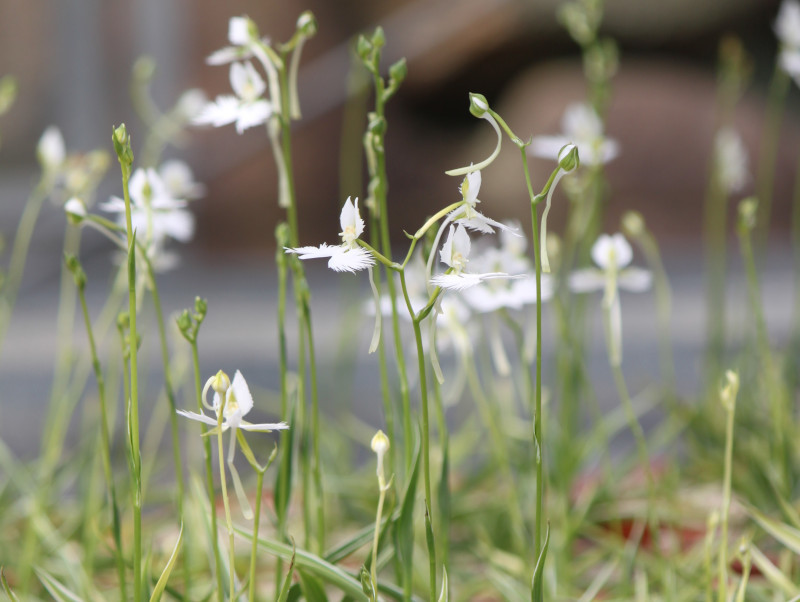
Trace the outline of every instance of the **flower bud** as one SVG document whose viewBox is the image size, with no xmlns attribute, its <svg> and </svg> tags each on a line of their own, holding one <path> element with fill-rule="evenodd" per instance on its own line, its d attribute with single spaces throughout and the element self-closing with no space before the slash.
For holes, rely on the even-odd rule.
<svg viewBox="0 0 800 602">
<path fill-rule="evenodd" d="M 558 160 L 559 167 L 566 172 L 570 172 L 577 168 L 580 163 L 577 145 L 570 143 L 561 148 L 559 153 Z"/>
<path fill-rule="evenodd" d="M 184 334 L 184 336 L 188 333 L 192 325 L 192 321 L 188 310 L 184 309 L 180 315 L 176 320 L 179 331 Z"/>
<path fill-rule="evenodd" d="M 118 330 L 123 331 L 127 330 L 130 326 L 130 316 L 127 311 L 123 311 L 118 314 L 116 322 Z"/>
<path fill-rule="evenodd" d="M 211 387 L 215 392 L 221 396 L 225 395 L 225 394 L 231 385 L 230 380 L 226 373 L 221 370 L 219 370 L 217 374 L 211 379 Z"/>
<path fill-rule="evenodd" d="M 740 228 L 746 231 L 752 230 L 756 224 L 756 217 L 758 205 L 758 199 L 754 197 L 748 197 L 740 202 L 738 207 L 739 221 Z"/>
<path fill-rule="evenodd" d="M 156 67 L 154 59 L 149 56 L 142 56 L 134 62 L 133 71 L 133 77 L 137 80 L 146 82 L 152 79 L 155 73 Z"/>
<path fill-rule="evenodd" d="M 371 448 L 377 455 L 382 456 L 389 450 L 390 444 L 388 437 L 384 434 L 382 430 L 379 430 L 373 437 L 371 441 Z"/>
<path fill-rule="evenodd" d="M 360 35 L 357 42 L 356 46 L 356 50 L 357 54 L 361 60 L 365 62 L 369 60 L 369 56 L 372 50 L 372 45 L 370 41 L 364 36 Z"/>
<path fill-rule="evenodd" d="M 14 102 L 17 96 L 18 86 L 16 78 L 10 75 L 0 78 L 0 115 L 1 115 L 7 112 Z"/>
<path fill-rule="evenodd" d="M 208 306 L 207 300 L 197 296 L 195 299 L 194 310 L 195 308 L 195 315 L 194 317 L 197 322 L 202 322 L 206 315 Z"/>
<path fill-rule="evenodd" d="M 405 57 L 397 61 L 397 62 L 390 66 L 389 70 L 389 74 L 393 87 L 397 87 L 403 82 L 407 75 L 407 65 Z"/>
<path fill-rule="evenodd" d="M 76 256 L 72 254 L 65 254 L 65 265 L 72 275 L 76 286 L 80 290 L 84 290 L 86 283 L 86 274 Z"/>
<path fill-rule="evenodd" d="M 112 139 L 119 162 L 130 167 L 132 165 L 134 157 L 130 142 L 130 138 L 125 125 L 124 123 L 114 129 Z"/>
<path fill-rule="evenodd" d="M 382 27 L 378 26 L 376 28 L 371 41 L 374 47 L 378 49 L 382 48 L 385 44 L 386 40 L 384 31 Z"/>
<path fill-rule="evenodd" d="M 43 169 L 47 171 L 52 171 L 59 168 L 65 162 L 66 154 L 64 141 L 60 130 L 54 126 L 50 126 L 45 131 L 38 142 L 37 149 L 37 157 Z"/>
<path fill-rule="evenodd" d="M 74 225 L 79 225 L 87 215 L 86 208 L 82 200 L 76 197 L 72 197 L 63 205 L 69 222 Z"/>
<path fill-rule="evenodd" d="M 307 10 L 302 13 L 298 18 L 296 26 L 303 36 L 309 38 L 314 36 L 318 30 L 318 25 L 315 17 L 312 12 Z"/>
<path fill-rule="evenodd" d="M 622 228 L 630 238 L 637 238 L 642 235 L 643 235 L 646 229 L 644 218 L 638 211 L 627 211 L 623 216 L 621 222 Z"/>
<path fill-rule="evenodd" d="M 726 384 L 720 389 L 720 399 L 723 406 L 727 411 L 733 411 L 738 393 L 740 383 L 738 373 L 728 370 L 725 374 Z"/>
<path fill-rule="evenodd" d="M 479 118 L 483 117 L 489 109 L 489 103 L 484 95 L 476 93 L 469 93 L 469 110 L 472 115 Z"/>
</svg>

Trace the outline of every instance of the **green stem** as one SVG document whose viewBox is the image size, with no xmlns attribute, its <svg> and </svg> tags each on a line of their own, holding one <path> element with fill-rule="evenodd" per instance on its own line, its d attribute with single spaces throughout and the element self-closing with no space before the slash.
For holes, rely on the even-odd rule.
<svg viewBox="0 0 800 602">
<path fill-rule="evenodd" d="M 83 286 L 78 286 L 78 293 L 90 348 L 91 359 L 97 385 L 101 417 L 101 456 L 103 469 L 107 484 L 107 490 L 111 504 L 113 536 L 115 545 L 114 552 L 119 582 L 121 599 L 127 600 L 125 570 L 121 537 L 121 530 L 119 509 L 111 466 L 109 425 L 105 392 L 105 383 L 93 333 Z"/>
<path fill-rule="evenodd" d="M 731 498 L 731 486 L 733 451 L 733 443 L 735 408 L 735 398 L 730 408 L 726 408 L 726 433 L 724 467 L 722 507 L 721 514 L 721 534 L 720 549 L 718 559 L 718 573 L 719 577 L 718 594 L 718 602 L 724 602 L 727 598 L 727 590 L 728 578 L 727 574 L 728 560 L 728 523 Z"/>
<path fill-rule="evenodd" d="M 249 577 L 249 593 L 248 598 L 249 602 L 254 602 L 255 598 L 256 570 L 257 549 L 263 491 L 263 484 L 265 472 L 257 469 L 256 495 L 252 545 L 251 550 Z"/>
<path fill-rule="evenodd" d="M 210 438 L 205 435 L 208 429 L 206 425 L 201 423 L 201 437 L 203 444 L 203 451 L 205 467 L 206 483 L 205 483 L 210 506 L 211 532 L 211 542 L 215 565 L 217 596 L 218 600 L 224 600 L 224 590 L 221 560 L 219 554 L 217 517 L 215 509 L 216 505 L 213 480 L 213 470 Z M 196 402 L 198 413 L 204 413 L 202 398 L 202 383 L 197 340 L 196 336 L 189 340 L 191 346 L 195 389 Z"/>
<path fill-rule="evenodd" d="M 128 252 L 128 283 L 130 355 L 130 400 L 129 423 L 133 472 L 133 492 L 134 547 L 133 558 L 134 580 L 134 601 L 139 602 L 142 598 L 142 546 L 141 523 L 142 497 L 138 394 L 138 338 L 136 314 L 137 310 L 136 297 L 136 284 L 134 232 L 132 227 L 131 206 L 128 184 L 130 176 L 130 164 L 120 161 L 125 209 Z"/>
<path fill-rule="evenodd" d="M 217 419 L 217 444 L 218 460 L 221 483 L 221 489 L 227 529 L 228 533 L 229 557 L 229 600 L 234 601 L 236 576 L 235 567 L 234 538 L 233 526 L 228 496 L 225 469 L 225 462 L 222 438 L 223 434 L 222 428 L 222 423 L 226 396 L 220 395 L 222 400 Z M 232 431 L 230 437 L 236 436 Z M 212 513 L 216 511 L 212 507 Z"/>
</svg>

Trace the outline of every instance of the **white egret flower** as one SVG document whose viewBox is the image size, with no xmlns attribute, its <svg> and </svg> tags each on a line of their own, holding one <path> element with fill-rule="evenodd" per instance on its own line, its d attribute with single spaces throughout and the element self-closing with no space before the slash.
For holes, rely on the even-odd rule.
<svg viewBox="0 0 800 602">
<path fill-rule="evenodd" d="M 254 22 L 246 16 L 235 16 L 230 18 L 228 29 L 228 39 L 231 45 L 216 51 L 206 58 L 206 63 L 212 65 L 221 65 L 248 58 L 257 53 L 260 45 L 270 43 L 267 38 L 259 39 L 257 29 Z"/>
<path fill-rule="evenodd" d="M 518 277 L 499 272 L 479 273 L 465 272 L 471 247 L 469 236 L 461 224 L 455 226 L 451 224 L 447 239 L 440 250 L 440 260 L 452 269 L 448 273 L 436 275 L 431 279 L 431 283 L 444 289 L 463 290 L 470 288 L 485 280 L 496 278 L 513 278 Z"/>
<path fill-rule="evenodd" d="M 187 201 L 173 197 L 156 170 L 151 168 L 146 169 L 138 168 L 129 179 L 129 190 L 131 205 L 131 215 L 132 227 L 141 235 L 145 235 L 141 240 L 159 247 L 165 242 L 166 236 L 182 242 L 188 242 L 192 238 L 194 231 L 194 216 L 186 209 Z M 106 211 L 119 214 L 118 223 L 125 225 L 125 203 L 122 198 L 113 197 L 107 202 L 99 206 Z"/>
<path fill-rule="evenodd" d="M 774 30 L 780 42 L 781 46 L 779 57 L 779 62 L 782 69 L 796 80 L 800 75 L 800 3 L 796 0 L 784 0 L 779 10 L 774 26 Z"/>
<path fill-rule="evenodd" d="M 221 430 L 226 432 L 229 428 L 260 432 L 288 429 L 289 427 L 285 422 L 252 424 L 243 419 L 253 407 L 253 399 L 246 381 L 239 370 L 237 370 L 232 381 L 228 381 L 228 386 L 224 386 L 228 376 L 222 371 L 207 381 L 203 391 L 203 405 L 214 412 L 215 416 L 211 417 L 204 414 L 183 410 L 175 410 L 178 414 L 187 418 L 207 424 L 214 427 L 218 426 L 219 413 L 222 412 Z M 215 388 L 212 406 L 207 403 L 207 393 L 210 388 Z M 223 406 L 221 395 L 224 395 L 225 402 Z"/>
<path fill-rule="evenodd" d="M 167 190 L 172 197 L 182 199 L 196 199 L 202 197 L 205 193 L 205 189 L 204 185 L 195 181 L 193 174 L 190 168 L 185 162 L 178 160 L 168 160 L 161 164 L 158 169 L 158 173 Z"/>
<path fill-rule="evenodd" d="M 356 241 L 364 231 L 364 222 L 359 213 L 357 197 L 354 204 L 349 196 L 341 211 L 340 220 L 342 244 L 338 245 L 328 245 L 324 243 L 318 247 L 308 246 L 297 248 L 286 248 L 285 252 L 297 254 L 300 259 L 322 258 L 329 257 L 328 267 L 339 272 L 345 271 L 354 272 L 368 268 L 374 265 L 374 259 L 368 250 L 358 245 Z"/>
<path fill-rule="evenodd" d="M 234 487 L 245 518 L 252 518 L 252 511 L 234 463 L 236 445 L 237 429 L 258 432 L 268 432 L 290 428 L 285 422 L 252 424 L 244 420 L 244 416 L 248 414 L 253 406 L 253 400 L 248 386 L 241 372 L 237 370 L 232 381 L 220 370 L 215 376 L 208 379 L 203 390 L 202 397 L 203 405 L 215 413 L 214 418 L 201 413 L 182 410 L 175 410 L 179 415 L 215 427 L 208 433 L 219 434 L 232 428 L 226 460 L 233 479 Z M 213 406 L 207 403 L 207 394 L 210 387 L 214 389 Z"/>
<path fill-rule="evenodd" d="M 481 171 L 477 170 L 467 174 L 461 184 L 459 189 L 466 204 L 456 209 L 449 214 L 448 221 L 463 225 L 467 228 L 488 234 L 494 233 L 496 228 L 502 231 L 514 230 L 508 226 L 485 216 L 476 210 L 476 206 L 480 201 L 478 196 L 482 180 Z"/>
<path fill-rule="evenodd" d="M 615 140 L 604 137 L 603 123 L 595 111 L 590 105 L 583 103 L 573 103 L 567 107 L 562 119 L 562 134 L 553 136 L 538 136 L 533 138 L 527 152 L 536 157 L 551 159 L 558 159 L 560 150 L 567 144 L 571 142 L 577 146 L 581 162 L 589 166 L 607 163 L 619 155 L 619 145 Z"/>
<path fill-rule="evenodd" d="M 570 275 L 568 283 L 571 290 L 578 293 L 583 293 L 598 290 L 604 290 L 603 306 L 606 313 L 606 330 L 610 359 L 613 365 L 621 365 L 621 311 L 618 292 L 619 288 L 632 292 L 643 292 L 651 286 L 652 276 L 649 271 L 634 267 L 627 267 L 633 258 L 633 252 L 629 244 L 622 234 L 618 233 L 611 236 L 604 234 L 600 236 L 592 248 L 591 257 L 600 269 L 588 268 L 575 271 Z"/>
<path fill-rule="evenodd" d="M 262 96 L 266 90 L 266 84 L 250 62 L 233 62 L 230 69 L 230 82 L 235 95 L 223 95 L 217 96 L 216 100 L 206 105 L 200 113 L 193 119 L 193 123 L 199 125 L 211 125 L 218 127 L 235 122 L 237 132 L 241 134 L 246 129 L 265 123 L 273 113 L 273 104 Z"/>
<path fill-rule="evenodd" d="M 475 312 L 488 313 L 504 308 L 520 309 L 525 305 L 536 303 L 537 299 L 535 276 L 530 273 L 535 269 L 525 254 L 527 243 L 526 238 L 503 230 L 500 234 L 501 248 L 489 247 L 472 261 L 472 267 L 480 272 L 526 273 L 525 277 L 513 279 L 493 279 L 482 282 L 478 285 L 464 292 L 463 298 Z M 549 300 L 553 294 L 553 282 L 550 276 L 543 273 L 541 283 L 542 302 Z M 515 229 L 519 229 L 519 225 L 508 224 Z"/>
<path fill-rule="evenodd" d="M 741 191 L 749 179 L 747 151 L 741 137 L 737 131 L 729 127 L 723 127 L 717 134 L 715 140 L 715 152 L 716 168 L 719 181 L 725 191 L 729 194 Z"/>
<path fill-rule="evenodd" d="M 62 135 L 59 129 L 54 126 L 49 126 L 42 135 L 37 146 L 37 156 L 42 167 L 46 171 L 52 172 L 57 170 L 64 164 L 66 157 L 65 143 Z"/>
</svg>

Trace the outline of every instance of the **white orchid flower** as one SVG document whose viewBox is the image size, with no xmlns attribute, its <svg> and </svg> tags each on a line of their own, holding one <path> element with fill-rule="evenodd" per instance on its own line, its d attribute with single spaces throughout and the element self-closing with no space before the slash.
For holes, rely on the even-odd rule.
<svg viewBox="0 0 800 602">
<path fill-rule="evenodd" d="M 268 38 L 259 39 L 256 27 L 252 20 L 245 16 L 235 16 L 230 18 L 228 29 L 228 40 L 231 45 L 216 51 L 207 57 L 206 62 L 210 65 L 221 65 L 249 58 L 256 54 L 259 44 L 269 44 Z"/>
<path fill-rule="evenodd" d="M 62 135 L 59 129 L 54 126 L 49 126 L 44 132 L 39 140 L 37 147 L 37 157 L 43 169 L 47 172 L 53 173 L 62 167 L 66 159 L 65 143 Z"/>
<path fill-rule="evenodd" d="M 796 0 L 784 0 L 780 8 L 774 25 L 774 29 L 781 45 L 779 57 L 779 63 L 782 69 L 797 81 L 800 76 L 800 3 Z"/>
<path fill-rule="evenodd" d="M 737 131 L 729 127 L 724 127 L 718 131 L 715 140 L 715 157 L 717 174 L 720 183 L 724 190 L 729 194 L 741 191 L 749 180 L 748 161 L 748 155 L 743 140 Z"/>
<path fill-rule="evenodd" d="M 262 96 L 266 90 L 266 84 L 250 62 L 233 62 L 230 69 L 230 82 L 235 95 L 220 95 L 212 102 L 206 105 L 193 121 L 197 125 L 211 125 L 218 127 L 235 122 L 237 132 L 241 134 L 247 129 L 265 123 L 273 113 L 273 104 Z"/>
<path fill-rule="evenodd" d="M 533 138 L 527 152 L 535 157 L 550 159 L 558 159 L 560 150 L 567 144 L 571 142 L 577 146 L 581 162 L 590 166 L 607 163 L 617 157 L 619 153 L 619 146 L 617 142 L 604 136 L 603 123 L 595 111 L 590 105 L 583 103 L 573 103 L 567 107 L 562 119 L 562 134 L 553 136 L 538 136 Z"/>
<path fill-rule="evenodd" d="M 649 271 L 634 267 L 627 267 L 633 258 L 633 252 L 629 244 L 622 234 L 618 233 L 611 236 L 602 234 L 591 249 L 591 257 L 600 269 L 587 268 L 575 271 L 570 275 L 568 283 L 571 290 L 578 293 L 604 290 L 603 306 L 606 313 L 606 329 L 610 359 L 613 365 L 621 365 L 621 310 L 618 292 L 619 288 L 632 292 L 643 292 L 651 286 L 652 276 Z"/>
<path fill-rule="evenodd" d="M 196 199 L 202 197 L 205 193 L 205 186 L 195 181 L 193 174 L 190 168 L 185 162 L 178 160 L 168 160 L 161 164 L 158 169 L 158 173 L 168 192 L 172 197 L 180 199 Z"/>
<path fill-rule="evenodd" d="M 324 243 L 318 247 L 308 246 L 297 248 L 285 248 L 286 252 L 297 254 L 300 259 L 322 258 L 329 257 L 328 267 L 339 272 L 345 271 L 354 272 L 368 268 L 374 265 L 374 259 L 369 251 L 358 245 L 356 241 L 364 231 L 364 222 L 359 213 L 357 197 L 354 204 L 349 196 L 341 211 L 340 220 L 342 244 L 338 245 L 328 245 Z"/>
<path fill-rule="evenodd" d="M 132 175 L 129 181 L 129 191 L 131 203 L 131 213 L 132 227 L 141 235 L 145 235 L 140 240 L 159 246 L 163 245 L 167 236 L 182 242 L 188 242 L 192 238 L 194 231 L 194 216 L 186 209 L 187 201 L 173 197 L 156 170 L 151 168 L 145 169 L 139 168 Z M 122 198 L 112 197 L 109 201 L 99 206 L 106 211 L 119 214 L 118 223 L 125 224 L 125 203 Z"/>
<path fill-rule="evenodd" d="M 448 217 L 450 222 L 461 224 L 467 228 L 488 234 L 494 233 L 496 228 L 502 231 L 514 231 L 511 227 L 485 216 L 476 210 L 476 206 L 480 201 L 478 196 L 482 180 L 481 171 L 477 170 L 467 174 L 461 184 L 459 189 L 466 204 L 451 212 Z"/>
<path fill-rule="evenodd" d="M 431 283 L 444 289 L 457 290 L 464 290 L 472 287 L 485 280 L 497 278 L 517 278 L 506 273 L 497 272 L 479 273 L 472 273 L 464 271 L 469 261 L 469 256 L 471 245 L 469 236 L 463 225 L 450 225 L 448 236 L 440 251 L 440 260 L 450 268 L 448 273 L 436 275 L 431 279 Z"/>
<path fill-rule="evenodd" d="M 244 416 L 248 414 L 253 407 L 253 400 L 248 386 L 240 371 L 236 371 L 233 381 L 229 380 L 227 375 L 220 370 L 215 376 L 208 379 L 203 390 L 202 397 L 203 405 L 216 414 L 214 418 L 201 413 L 182 410 L 175 410 L 179 415 L 215 427 L 208 433 L 219 434 L 232 428 L 226 460 L 233 479 L 235 490 L 244 515 L 248 519 L 253 516 L 239 476 L 234 464 L 237 429 L 258 432 L 268 432 L 290 428 L 285 422 L 252 424 L 244 420 Z M 213 406 L 207 403 L 207 393 L 210 388 L 214 388 Z"/>
</svg>

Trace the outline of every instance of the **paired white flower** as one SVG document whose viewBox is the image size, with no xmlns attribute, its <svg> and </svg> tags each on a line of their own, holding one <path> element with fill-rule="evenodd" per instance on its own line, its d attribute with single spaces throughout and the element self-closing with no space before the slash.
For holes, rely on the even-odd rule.
<svg viewBox="0 0 800 602">
<path fill-rule="evenodd" d="M 217 96 L 216 100 L 206 105 L 193 121 L 196 125 L 212 125 L 216 128 L 233 122 L 239 135 L 246 129 L 263 124 L 273 115 L 273 106 L 270 101 L 262 97 L 266 89 L 266 84 L 250 61 L 244 63 L 236 62 L 232 63 L 230 69 L 230 82 L 235 95 L 223 95 Z"/>
<path fill-rule="evenodd" d="M 748 155 L 743 140 L 737 131 L 729 127 L 724 127 L 718 131 L 715 140 L 715 165 L 719 182 L 727 194 L 741 191 L 749 179 L 748 162 Z"/>
<path fill-rule="evenodd" d="M 470 238 L 463 225 L 450 225 L 448 236 L 440 251 L 440 260 L 450 268 L 447 273 L 436 275 L 431 278 L 431 283 L 444 289 L 457 290 L 464 290 L 472 287 L 485 280 L 497 278 L 514 278 L 519 277 L 500 272 L 474 273 L 466 272 L 471 246 Z"/>
<path fill-rule="evenodd" d="M 289 428 L 285 422 L 252 424 L 243 419 L 253 407 L 253 399 L 246 381 L 238 369 L 231 382 L 223 371 L 208 379 L 203 390 L 203 405 L 208 409 L 214 412 L 215 416 L 211 417 L 204 414 L 183 410 L 176 410 L 179 415 L 215 427 L 219 424 L 223 433 L 230 428 L 261 432 L 267 432 Z M 208 391 L 213 388 L 215 392 L 212 405 L 208 405 L 207 398 Z M 223 420 L 219 423 L 220 411 Z"/>
<path fill-rule="evenodd" d="M 358 245 L 357 240 L 364 231 L 364 222 L 359 213 L 357 197 L 354 204 L 349 196 L 341 211 L 340 220 L 342 244 L 338 245 L 328 245 L 324 243 L 318 247 L 308 246 L 297 248 L 285 248 L 286 253 L 297 254 L 300 259 L 322 258 L 329 257 L 328 267 L 337 272 L 355 272 L 371 267 L 375 262 L 370 252 L 366 249 Z"/>
<path fill-rule="evenodd" d="M 249 519 L 253 515 L 234 463 L 236 445 L 237 429 L 259 432 L 268 432 L 290 428 L 285 422 L 252 424 L 244 420 L 244 416 L 248 414 L 254 405 L 251 393 L 242 374 L 237 369 L 232 382 L 221 369 L 216 375 L 208 379 L 203 389 L 202 400 L 204 406 L 214 412 L 215 416 L 211 417 L 204 414 L 182 410 L 175 410 L 179 415 L 214 427 L 207 433 L 219 435 L 228 429 L 232 429 L 226 460 L 233 479 L 234 487 L 244 516 Z M 213 405 L 208 405 L 207 396 L 209 388 L 214 390 Z"/>
<path fill-rule="evenodd" d="M 797 81 L 800 76 L 800 3 L 796 0 L 784 0 L 781 6 L 773 27 L 781 45 L 779 63 L 782 69 Z"/>
<path fill-rule="evenodd" d="M 575 271 L 569 277 L 569 288 L 575 292 L 584 293 L 604 289 L 603 307 L 606 312 L 606 331 L 610 360 L 613 365 L 621 365 L 621 311 L 618 288 L 632 292 L 642 292 L 650 288 L 652 276 L 649 271 L 635 267 L 628 267 L 633 257 L 633 252 L 629 244 L 622 234 L 618 233 L 611 236 L 604 234 L 600 236 L 592 248 L 591 253 L 592 258 L 599 268 L 588 268 Z"/>
<path fill-rule="evenodd" d="M 551 159 L 558 159 L 561 150 L 567 143 L 574 143 L 578 148 L 581 162 L 590 166 L 607 163 L 619 155 L 619 146 L 616 141 L 604 136 L 603 125 L 602 121 L 595 111 L 590 105 L 583 103 L 573 103 L 567 107 L 562 119 L 562 134 L 553 136 L 540 136 L 534 137 L 528 149 L 528 153 L 537 157 Z"/>
<path fill-rule="evenodd" d="M 513 228 L 485 216 L 476 210 L 476 205 L 481 202 L 478 198 L 482 180 L 481 171 L 477 170 L 471 172 L 466 175 L 459 188 L 465 205 L 454 210 L 448 216 L 450 222 L 461 224 L 467 228 L 487 234 L 491 234 L 495 232 L 494 228 L 504 231 L 511 231 Z"/>
</svg>

